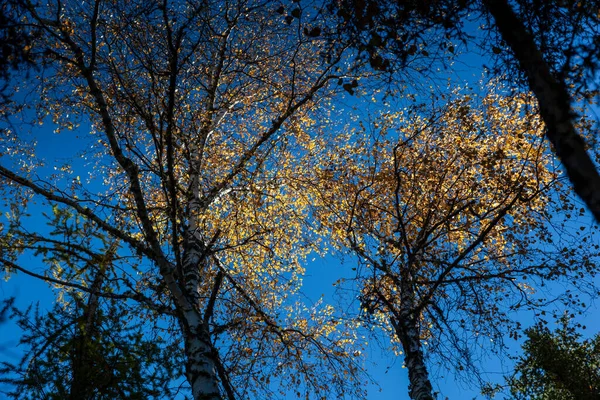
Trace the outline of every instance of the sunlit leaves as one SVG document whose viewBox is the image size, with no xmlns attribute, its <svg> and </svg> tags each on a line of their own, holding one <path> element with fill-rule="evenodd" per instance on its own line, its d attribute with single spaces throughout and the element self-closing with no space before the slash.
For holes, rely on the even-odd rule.
<svg viewBox="0 0 600 400">
<path fill-rule="evenodd" d="M 305 259 L 310 252 L 322 252 L 320 232 L 307 223 L 312 199 L 299 182 L 311 172 L 319 142 L 314 137 L 325 128 L 316 121 L 315 104 L 326 105 L 334 93 L 327 83 L 344 69 L 337 66 L 339 53 L 322 51 L 329 45 L 318 32 L 323 16 L 312 3 L 285 4 L 292 22 L 273 17 L 274 4 L 257 2 L 169 2 L 161 3 L 108 1 L 84 2 L 52 2 L 38 9 L 34 4 L 23 3 L 24 20 L 41 27 L 48 33 L 35 42 L 36 50 L 47 53 L 48 69 L 22 86 L 37 99 L 14 118 L 29 122 L 34 111 L 39 123 L 52 123 L 56 133 L 73 138 L 83 162 L 57 163 L 50 179 L 37 181 L 28 174 L 21 192 L 37 191 L 42 205 L 54 211 L 45 213 L 51 228 L 32 236 L 27 223 L 14 225 L 10 241 L 25 252 L 36 252 L 57 288 L 80 299 L 91 274 L 102 270 L 103 256 L 111 254 L 108 291 L 140 302 L 132 319 L 161 315 L 157 320 L 174 324 L 175 313 L 182 331 L 171 331 L 168 339 L 187 352 L 201 331 L 207 338 L 201 357 L 211 357 L 219 369 L 221 389 L 240 384 L 240 396 L 246 398 L 247 390 L 259 397 L 269 397 L 273 390 L 266 382 L 270 371 L 278 371 L 281 392 L 291 390 L 321 397 L 347 390 L 360 392 L 353 379 L 361 368 L 341 365 L 352 358 L 352 335 L 338 332 L 332 308 L 306 307 L 295 297 L 300 289 Z M 35 160 L 36 174 L 47 177 L 39 161 Z M 196 254 L 192 265 L 184 263 L 188 254 Z M 251 388 L 248 382 L 263 382 Z M 284 316 L 294 310 L 294 318 Z"/>
<path fill-rule="evenodd" d="M 561 183 L 561 176 L 543 142 L 544 127 L 536 111 L 536 104 L 529 95 L 502 95 L 492 84 L 481 94 L 457 91 L 430 107 L 400 110 L 383 110 L 378 118 L 352 125 L 322 148 L 321 165 L 314 173 L 315 191 L 315 214 L 337 247 L 354 252 L 364 267 L 356 274 L 362 285 L 359 296 L 362 318 L 380 327 L 396 341 L 400 339 L 389 323 L 408 314 L 417 320 L 420 339 L 427 342 L 428 351 L 451 363 L 457 360 L 449 355 L 458 352 L 467 358 L 469 345 L 462 338 L 490 337 L 493 344 L 502 340 L 502 332 L 510 326 L 510 311 L 523 307 L 537 307 L 547 301 L 544 282 L 563 278 L 574 279 L 576 272 L 589 273 L 585 261 L 599 254 L 592 246 L 579 246 L 572 236 L 584 235 L 585 242 L 597 243 L 597 238 L 583 226 L 563 220 L 554 211 L 565 207 L 574 208 L 572 197 Z"/>
</svg>

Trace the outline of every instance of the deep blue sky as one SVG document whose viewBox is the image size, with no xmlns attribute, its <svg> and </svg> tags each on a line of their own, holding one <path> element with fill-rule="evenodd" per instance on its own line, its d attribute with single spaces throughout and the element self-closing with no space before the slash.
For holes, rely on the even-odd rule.
<svg viewBox="0 0 600 400">
<path fill-rule="evenodd" d="M 395 357 L 389 352 L 373 343 L 364 365 L 379 386 L 368 385 L 368 400 L 393 400 L 408 399 L 407 389 L 408 385 L 407 369 L 402 368 L 402 357 Z M 311 300 L 316 301 L 323 295 L 326 300 L 334 300 L 333 283 L 342 275 L 351 276 L 352 261 L 348 258 L 344 265 L 333 257 L 317 258 L 307 267 L 307 275 L 304 280 L 304 292 Z M 0 281 L 0 299 L 16 297 L 18 306 L 24 308 L 33 302 L 39 301 L 42 309 L 50 309 L 53 301 L 52 292 L 46 283 L 22 274 L 16 274 L 9 282 Z M 445 378 L 431 379 L 435 390 L 439 390 L 443 396 L 453 400 L 483 398 L 475 386 L 470 387 L 462 381 L 457 381 L 450 370 Z M 10 320 L 0 327 L 0 361 L 7 360 L 15 363 L 23 350 L 15 347 L 18 342 L 19 331 Z M 587 329 L 583 333 L 590 336 L 600 331 L 600 319 L 596 318 L 599 309 L 594 305 L 581 317 L 576 320 L 586 323 Z M 502 368 L 498 359 L 492 355 L 484 367 L 490 381 L 502 382 Z M 519 316 L 525 327 L 534 324 L 534 319 L 522 312 Z M 506 342 L 512 347 L 514 355 L 519 353 L 519 344 L 511 339 Z M 43 272 L 43 266 L 33 268 L 34 272 Z M 510 360 L 505 360 L 507 367 L 511 364 Z"/>
<path fill-rule="evenodd" d="M 380 387 L 368 386 L 370 400 L 389 400 L 408 399 L 407 389 L 408 385 L 407 369 L 402 368 L 402 357 L 395 357 L 388 351 L 373 344 L 365 362 L 365 368 L 378 383 Z M 335 302 L 335 293 L 332 284 L 342 276 L 352 277 L 351 269 L 356 261 L 348 256 L 344 265 L 336 257 L 317 258 L 307 264 L 307 275 L 304 280 L 304 292 L 311 301 L 316 301 L 323 295 L 326 301 Z M 16 296 L 18 306 L 23 309 L 33 302 L 39 301 L 42 309 L 50 309 L 53 301 L 53 295 L 47 284 L 16 272 L 8 282 L 0 281 L 0 299 Z M 40 152 L 47 156 L 56 156 L 70 162 L 72 155 L 76 153 L 74 132 L 65 132 L 55 136 L 50 129 L 45 127 L 38 136 Z M 463 382 L 457 382 L 450 370 L 443 379 L 432 378 L 435 390 L 440 390 L 443 396 L 452 399 L 467 399 L 479 397 L 477 388 L 468 388 Z M 15 348 L 20 334 L 17 328 L 10 321 L 0 326 L 0 360 L 17 361 L 22 349 Z M 481 80 L 481 66 L 486 62 L 477 56 L 466 56 L 456 62 L 454 72 L 456 78 L 473 84 Z M 596 307 L 592 307 L 580 319 L 589 328 L 584 332 L 591 336 L 600 330 L 600 319 L 596 318 L 598 311 Z M 490 380 L 501 381 L 502 370 L 499 360 L 491 357 L 484 367 Z M 514 317 L 522 321 L 524 327 L 533 325 L 535 321 L 529 314 L 522 313 Z M 518 354 L 519 344 L 508 338 L 507 344 L 511 345 L 514 354 Z M 41 265 L 36 265 L 31 270 L 42 274 L 45 268 Z M 511 360 L 504 360 L 509 367 Z"/>
</svg>

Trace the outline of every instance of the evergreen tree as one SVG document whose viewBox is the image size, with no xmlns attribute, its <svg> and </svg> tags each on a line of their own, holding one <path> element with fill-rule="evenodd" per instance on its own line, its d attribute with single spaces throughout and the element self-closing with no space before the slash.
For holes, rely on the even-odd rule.
<svg viewBox="0 0 600 400">
<path fill-rule="evenodd" d="M 524 400 L 595 400 L 600 399 L 600 335 L 598 334 L 591 338 L 582 340 L 582 336 L 566 316 L 560 320 L 561 326 L 552 332 L 546 325 L 540 323 L 526 331 L 526 340 L 523 346 L 524 354 L 518 358 L 514 375 L 508 379 L 511 394 L 515 399 Z"/>
</svg>

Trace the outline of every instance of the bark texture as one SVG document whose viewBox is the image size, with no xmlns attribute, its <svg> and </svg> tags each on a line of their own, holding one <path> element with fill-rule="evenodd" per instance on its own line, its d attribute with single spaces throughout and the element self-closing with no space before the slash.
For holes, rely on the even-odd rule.
<svg viewBox="0 0 600 400">
<path fill-rule="evenodd" d="M 535 42 L 531 33 L 527 31 L 523 23 L 514 12 L 507 0 L 484 0 L 484 4 L 494 20 L 499 32 L 504 40 L 512 50 L 522 70 L 527 76 L 530 88 L 538 100 L 541 115 L 547 129 L 547 137 L 552 144 L 556 154 L 562 163 L 573 186 L 575 191 L 586 204 L 595 217 L 596 221 L 600 223 L 600 176 L 590 156 L 586 151 L 584 139 L 578 134 L 573 122 L 576 115 L 571 106 L 571 98 L 564 81 L 556 78 Z"/>
<path fill-rule="evenodd" d="M 400 296 L 401 302 L 400 308 L 392 319 L 392 324 L 395 330 L 397 337 L 403 346 L 405 366 L 408 370 L 409 380 L 409 395 L 412 400 L 433 400 L 433 390 L 425 362 L 420 333 L 417 309 L 412 281 L 409 271 L 404 269 Z"/>
<path fill-rule="evenodd" d="M 416 400 L 433 400 L 433 390 L 425 363 L 418 327 L 413 317 L 407 314 L 406 319 L 399 320 L 394 322 L 397 337 L 401 341 L 405 357 L 405 364 L 408 370 L 409 378 L 409 394 L 411 399 Z"/>
<path fill-rule="evenodd" d="M 189 315 L 186 319 L 186 324 L 184 332 L 185 338 L 185 350 L 187 358 L 186 371 L 187 378 L 192 388 L 192 393 L 195 400 L 221 400 L 222 398 L 218 385 L 218 381 L 215 361 L 213 359 L 213 354 L 208 331 L 204 326 L 201 319 Z"/>
<path fill-rule="evenodd" d="M 195 400 L 221 400 L 221 396 L 218 384 L 218 375 L 209 330 L 200 312 L 199 286 L 202 274 L 202 267 L 207 260 L 206 248 L 202 242 L 195 236 L 195 232 L 190 229 L 186 234 L 183 254 L 182 279 L 186 298 L 183 302 L 183 328 L 185 340 L 185 350 L 187 358 L 186 371 L 187 378 L 192 388 L 192 392 Z"/>
</svg>

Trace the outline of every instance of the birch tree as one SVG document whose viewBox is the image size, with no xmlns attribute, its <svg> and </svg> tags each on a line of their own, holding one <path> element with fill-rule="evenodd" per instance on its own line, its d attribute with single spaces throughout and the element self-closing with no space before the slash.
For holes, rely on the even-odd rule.
<svg viewBox="0 0 600 400">
<path fill-rule="evenodd" d="M 318 103 L 326 103 L 332 93 L 329 82 L 340 77 L 342 53 L 332 52 L 312 29 L 322 15 L 310 4 L 239 1 L 95 1 L 17 2 L 14 7 L 23 27 L 44 33 L 33 41 L 31 51 L 44 57 L 40 73 L 28 80 L 13 80 L 14 102 L 5 106 L 0 167 L 2 198 L 7 211 L 0 235 L 1 258 L 6 275 L 27 274 L 46 280 L 61 291 L 75 291 L 92 303 L 96 297 L 135 303 L 130 317 L 163 324 L 185 360 L 185 375 L 194 399 L 277 398 L 292 390 L 299 396 L 322 398 L 362 394 L 356 378 L 360 368 L 351 358 L 352 333 L 338 328 L 332 309 L 303 306 L 290 297 L 299 289 L 303 258 L 312 250 L 318 238 L 304 222 L 308 204 L 289 178 L 297 160 L 310 146 L 310 131 L 316 123 L 311 114 Z M 95 287 L 82 271 L 99 269 L 86 261 L 81 252 L 100 253 L 99 236 L 117 244 L 111 266 L 104 273 L 106 285 Z M 35 140 L 49 133 L 50 125 L 77 158 L 63 162 L 36 156 Z M 47 216 L 69 214 L 72 226 L 57 236 L 40 227 L 41 214 L 28 218 L 27 212 L 39 208 L 54 211 Z M 31 263 L 44 265 L 44 272 L 36 273 Z M 32 252 L 39 252 L 32 262 L 24 257 Z M 81 236 L 81 223 L 91 232 Z M 277 13 L 285 5 L 284 16 Z"/>
<path fill-rule="evenodd" d="M 403 357 L 410 381 L 409 394 L 412 399 L 433 399 L 434 395 L 427 360 L 442 362 L 445 369 L 464 370 L 476 375 L 473 353 L 478 346 L 491 347 L 482 342 L 501 344 L 505 336 L 517 337 L 519 330 L 511 315 L 518 309 L 544 310 L 544 306 L 558 300 L 567 302 L 569 307 L 581 307 L 576 288 L 593 290 L 592 281 L 599 249 L 596 228 L 566 222 L 584 214 L 585 210 L 574 202 L 542 139 L 544 128 L 531 95 L 502 96 L 489 89 L 489 93 L 480 97 L 470 92 L 450 95 L 446 104 L 396 112 L 382 110 L 382 116 L 338 136 L 323 148 L 322 162 L 308 187 L 318 187 L 314 214 L 330 233 L 334 244 L 355 254 L 361 264 L 355 276 L 362 317 L 367 327 L 378 327 L 390 338 L 392 351 Z M 574 286 L 565 293 L 545 291 L 545 285 L 555 280 Z"/>
</svg>

